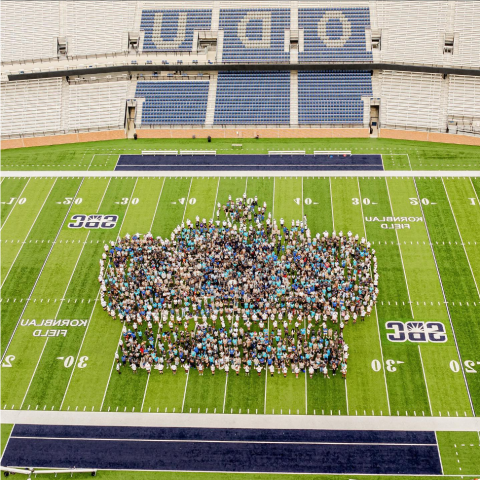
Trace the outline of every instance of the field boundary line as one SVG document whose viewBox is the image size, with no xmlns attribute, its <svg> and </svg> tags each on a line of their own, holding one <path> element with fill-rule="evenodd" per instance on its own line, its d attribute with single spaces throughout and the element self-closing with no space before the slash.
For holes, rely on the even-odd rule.
<svg viewBox="0 0 480 480">
<path fill-rule="evenodd" d="M 0 364 L 2 364 L 9 347 L 17 330 L 22 317 L 30 301 L 30 299 L 36 287 L 50 256 L 51 253 L 61 232 L 72 207 L 77 196 L 84 181 L 84 178 L 82 178 L 75 194 L 73 197 L 58 231 L 51 245 L 50 249 L 38 275 L 33 286 L 28 298 L 27 298 L 14 330 L 11 335 L 7 345 L 3 354 L 0 361 Z"/>
<path fill-rule="evenodd" d="M 438 452 L 442 474 L 443 476 L 444 474 L 443 464 L 442 460 L 440 448 L 438 443 L 437 432 L 433 432 L 435 433 L 436 444 Z"/>
<path fill-rule="evenodd" d="M 83 346 L 84 341 L 86 337 L 88 330 L 96 305 L 100 291 L 100 287 L 99 289 L 94 302 L 84 334 L 71 372 L 67 386 L 64 393 L 60 407 L 60 411 L 62 409 L 66 396 L 68 390 Z M 91 230 L 89 230 L 84 243 L 77 259 L 75 267 L 64 294 L 62 298 L 65 298 L 72 278 L 82 254 L 87 241 Z M 109 187 L 111 182 L 111 178 L 110 178 L 105 189 L 97 209 L 97 214 L 100 209 L 104 200 L 107 191 Z M 57 312 L 57 318 L 60 311 L 60 309 L 63 303 L 63 300 L 61 300 L 59 308 Z"/>
<path fill-rule="evenodd" d="M 431 250 L 436 268 L 437 273 L 441 288 L 444 301 L 452 331 L 459 361 L 464 379 L 465 384 L 470 403 L 473 416 L 475 416 L 475 411 L 468 383 L 465 372 L 462 358 L 458 344 L 450 311 L 439 269 L 428 226 L 418 189 L 415 179 L 413 177 L 413 181 L 415 188 L 416 192 L 418 201 L 421 211 Z"/>
<path fill-rule="evenodd" d="M 458 225 L 452 205 L 450 200 L 446 186 L 442 177 L 442 183 L 449 205 L 449 207 L 452 213 L 455 223 L 464 251 L 470 270 L 473 279 L 477 292 L 477 294 L 480 300 L 480 293 L 472 267 L 469 258 L 463 239 L 460 229 Z"/>
<path fill-rule="evenodd" d="M 377 307 L 376 308 L 376 304 L 374 307 L 376 319 L 378 336 L 379 343 L 382 359 L 383 373 L 386 391 L 386 396 L 389 414 L 391 416 L 391 409 L 389 397 L 388 386 L 386 376 L 385 367 L 381 337 L 379 326 Z M 363 208 L 363 199 L 360 187 L 359 179 L 357 177 L 357 182 L 359 198 L 359 202 L 361 209 L 362 220 L 365 238 L 368 240 L 367 235 L 365 223 L 365 218 Z M 348 400 L 347 402 L 347 410 L 348 408 Z M 371 273 L 371 266 L 370 271 Z"/>
<path fill-rule="evenodd" d="M 17 205 L 20 198 L 22 198 L 22 195 L 25 190 L 31 179 L 32 178 L 29 178 L 24 186 L 22 190 L 18 195 L 17 199 L 7 217 L 3 223 L 0 227 L 0 231 L 2 230 L 9 218 L 13 211 Z M 3 185 L 3 181 L 2 179 L 2 183 Z"/>
<path fill-rule="evenodd" d="M 138 182 L 138 178 L 137 178 L 131 193 L 129 199 L 122 221 L 117 234 L 117 240 L 121 236 L 124 223 L 128 213 L 129 208 L 131 204 Z M 115 362 L 115 354 L 112 363 L 112 367 L 111 367 L 109 376 L 104 393 L 101 405 L 99 410 L 102 410 L 108 389 Z M 117 352 L 120 340 L 122 336 L 122 330 L 120 333 L 119 339 L 116 344 L 116 348 L 115 352 Z"/>
<path fill-rule="evenodd" d="M 13 261 L 6 275 L 1 284 L 0 288 L 3 288 L 4 285 L 6 280 L 16 261 L 31 232 L 31 231 L 36 223 L 37 220 L 44 207 L 46 202 L 50 196 L 51 193 L 56 183 L 57 179 L 55 179 L 43 203 L 27 233 L 24 240 Z"/>
<path fill-rule="evenodd" d="M 29 383 L 22 401 L 20 407 L 21 410 L 23 406 L 29 391 L 29 389 L 33 380 L 39 365 L 45 349 L 47 344 L 50 337 L 47 337 L 46 339 L 40 355 Z"/>
</svg>

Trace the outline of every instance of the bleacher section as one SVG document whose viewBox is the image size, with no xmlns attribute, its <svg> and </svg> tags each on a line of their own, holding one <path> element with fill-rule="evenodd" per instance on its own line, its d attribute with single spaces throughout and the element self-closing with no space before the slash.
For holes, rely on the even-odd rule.
<svg viewBox="0 0 480 480">
<path fill-rule="evenodd" d="M 389 71 L 384 71 L 379 74 L 380 95 L 381 99 L 380 120 L 382 128 L 390 128 L 427 129 L 445 131 L 446 125 L 446 108 L 443 104 L 442 97 L 442 84 L 443 78 L 441 74 L 431 74 Z"/>
<path fill-rule="evenodd" d="M 416 0 L 405 2 L 394 1 L 381 1 L 376 3 L 378 27 L 382 31 L 380 56 L 383 61 L 392 61 L 412 63 L 443 64 L 444 58 L 442 44 L 448 21 L 449 6 L 447 1 L 430 1 Z"/>
<path fill-rule="evenodd" d="M 244 61 L 248 62 L 265 61 L 289 61 L 289 56 L 285 44 L 285 30 L 290 28 L 290 9 L 260 8 L 251 8 L 247 9 L 220 9 L 219 27 L 224 33 L 222 62 L 231 62 Z"/>
<path fill-rule="evenodd" d="M 126 0 L 121 2 L 112 0 L 100 0 L 94 1 L 76 0 L 67 3 L 66 14 L 66 33 L 69 55 L 103 54 L 107 52 L 121 52 L 127 50 L 128 36 L 128 31 L 133 30 L 136 1 Z"/>
<path fill-rule="evenodd" d="M 18 135 L 23 134 L 30 135 L 61 131 L 61 103 L 62 83 L 61 78 L 48 79 L 1 83 L 1 127 L 2 135 Z"/>
<path fill-rule="evenodd" d="M 361 96 L 371 97 L 372 93 L 371 72 L 352 72 L 330 71 L 322 72 L 306 71 L 298 73 L 298 124 L 318 125 L 353 124 L 360 125 L 364 123 L 364 106 Z"/>
<path fill-rule="evenodd" d="M 142 11 L 141 30 L 145 31 L 143 46 L 143 51 L 191 51 L 193 42 L 194 32 L 201 30 L 209 30 L 211 25 L 212 13 L 212 9 L 187 9 L 151 10 Z"/>
<path fill-rule="evenodd" d="M 6 1 L 0 2 L 1 12 L 1 61 L 21 60 L 50 57 L 56 55 L 56 38 L 59 34 L 59 0 L 46 0 L 42 1 Z M 32 28 L 33 24 L 39 28 Z"/>
<path fill-rule="evenodd" d="M 299 8 L 298 15 L 298 28 L 303 29 L 304 43 L 304 51 L 298 53 L 299 61 L 330 61 L 334 60 L 349 61 L 372 61 L 372 53 L 367 50 L 365 34 L 365 29 L 370 27 L 370 14 L 368 6 L 357 8 Z"/>
<path fill-rule="evenodd" d="M 454 55 L 452 55 L 452 64 L 460 66 L 467 66 L 480 68 L 480 2 L 476 1 L 462 1 L 455 4 L 455 40 Z"/>
<path fill-rule="evenodd" d="M 480 131 L 480 77 L 450 75 L 449 81 L 448 115 L 460 120 L 465 117 L 469 120 L 478 124 L 479 126 L 478 130 Z M 470 123 L 468 121 L 464 123 Z"/>
<path fill-rule="evenodd" d="M 209 85 L 209 81 L 187 80 L 183 81 L 179 80 L 168 80 L 166 81 L 138 82 L 136 93 L 136 98 L 145 98 L 145 103 L 143 104 L 141 124 L 145 125 L 147 124 L 154 125 L 195 124 L 199 125 L 205 123 Z"/>
<path fill-rule="evenodd" d="M 258 71 L 250 72 L 220 72 L 218 76 L 214 124 L 219 124 L 256 125 L 254 124 L 271 125 L 289 124 L 290 120 L 290 71 L 284 71 L 272 72 Z"/>
<path fill-rule="evenodd" d="M 125 104 L 129 82 L 127 81 L 116 81 L 114 82 L 98 83 L 79 85 L 71 85 L 68 89 L 68 95 L 69 97 L 67 123 L 66 127 L 69 131 L 86 129 L 103 128 L 107 129 L 124 127 Z"/>
</svg>

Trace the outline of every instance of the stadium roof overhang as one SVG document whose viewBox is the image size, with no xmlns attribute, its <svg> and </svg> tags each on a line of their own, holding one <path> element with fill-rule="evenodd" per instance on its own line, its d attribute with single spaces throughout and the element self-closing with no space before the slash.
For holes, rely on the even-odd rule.
<svg viewBox="0 0 480 480">
<path fill-rule="evenodd" d="M 128 72 L 132 73 L 153 71 L 180 71 L 184 72 L 191 71 L 251 71 L 260 70 L 264 71 L 293 70 L 299 71 L 310 70 L 361 70 L 365 71 L 380 70 L 389 70 L 458 75 L 480 76 L 480 69 L 461 68 L 393 63 L 330 63 L 302 63 L 298 64 L 272 63 L 261 63 L 209 64 L 205 65 L 191 64 L 179 64 L 153 65 L 149 64 L 121 65 L 75 69 L 55 70 L 7 75 L 10 81 L 37 79 L 55 77 L 74 76 L 120 72 Z"/>
</svg>

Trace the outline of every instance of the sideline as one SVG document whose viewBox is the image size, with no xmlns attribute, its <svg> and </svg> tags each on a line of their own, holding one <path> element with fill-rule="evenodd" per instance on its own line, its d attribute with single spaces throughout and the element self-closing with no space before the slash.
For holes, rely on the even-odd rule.
<svg viewBox="0 0 480 480">
<path fill-rule="evenodd" d="M 16 424 L 106 426 L 126 426 L 205 428 L 254 428 L 277 429 L 360 430 L 415 431 L 480 431 L 480 418 L 466 417 L 421 417 L 367 416 L 277 415 L 213 414 L 102 412 L 39 411 L 17 410 L 1 410 L 1 423 Z"/>
<path fill-rule="evenodd" d="M 199 177 L 211 178 L 226 177 L 242 178 L 249 177 L 304 177 L 311 178 L 340 177 L 382 178 L 399 177 L 404 178 L 421 177 L 433 178 L 444 177 L 462 177 L 475 178 L 480 177 L 480 170 L 464 171 L 443 171 L 439 170 L 421 171 L 412 171 L 408 170 L 400 171 L 363 170 L 359 171 L 345 170 L 319 171 L 315 172 L 298 170 L 292 171 L 241 171 L 237 170 L 227 171 L 197 171 L 193 170 L 171 171 L 118 171 L 113 170 L 109 171 L 0 171 L 0 178 L 22 177 L 27 178 L 34 177 L 38 178 L 105 177 L 128 177 L 132 178 L 145 177 L 178 177 L 182 178 Z"/>
</svg>

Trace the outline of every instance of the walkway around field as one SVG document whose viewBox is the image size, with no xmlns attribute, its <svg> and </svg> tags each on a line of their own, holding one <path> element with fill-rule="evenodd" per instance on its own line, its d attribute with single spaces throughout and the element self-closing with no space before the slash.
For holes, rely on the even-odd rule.
<svg viewBox="0 0 480 480">
<path fill-rule="evenodd" d="M 100 171 L 82 171 L 1 171 L 0 177 L 46 178 L 101 177 L 128 177 L 132 178 L 143 177 L 220 177 L 230 177 L 237 178 L 254 177 L 258 178 L 263 177 L 296 177 L 316 178 L 343 177 L 412 178 L 417 177 L 438 178 L 442 177 L 449 178 L 476 178 L 480 176 L 480 171 L 451 171 L 447 170 L 429 171 L 393 171 L 387 171 L 383 170 L 373 171 L 366 170 L 360 171 L 345 170 L 339 171 L 323 171 L 314 175 L 311 171 L 247 171 L 215 171 L 210 175 L 205 171 Z"/>
<path fill-rule="evenodd" d="M 2 423 L 15 424 L 107 426 L 123 426 L 127 425 L 165 427 L 218 428 L 246 428 L 291 429 L 366 430 L 410 431 L 480 431 L 480 418 L 464 417 L 437 417 L 373 416 L 338 416 L 320 415 L 316 416 L 294 415 L 261 415 L 229 414 L 191 414 L 116 412 L 87 412 L 2 410 Z"/>
</svg>

